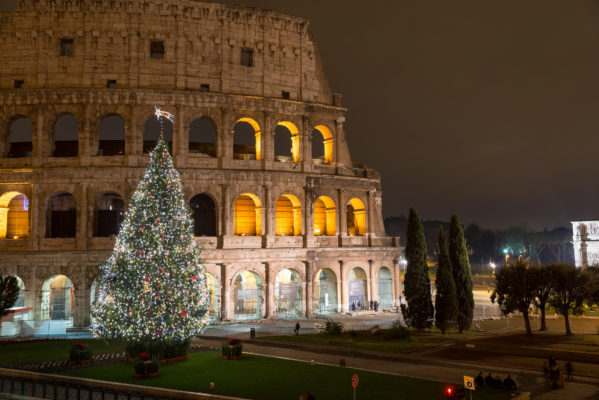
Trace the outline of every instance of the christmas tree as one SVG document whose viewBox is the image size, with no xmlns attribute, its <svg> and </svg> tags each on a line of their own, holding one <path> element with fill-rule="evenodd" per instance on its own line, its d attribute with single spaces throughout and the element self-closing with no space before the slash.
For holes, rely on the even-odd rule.
<svg viewBox="0 0 599 400">
<path fill-rule="evenodd" d="M 193 224 L 189 210 L 185 202 L 180 177 L 168 152 L 168 145 L 161 135 L 154 150 L 150 154 L 149 164 L 142 179 L 132 196 L 111 256 L 101 267 L 102 278 L 97 300 L 92 307 L 92 323 L 94 334 L 98 337 L 123 339 L 133 343 L 154 342 L 180 342 L 200 333 L 206 325 L 210 301 L 205 270 L 200 259 L 200 248 L 194 243 Z M 172 116 L 157 109 L 156 116 L 162 121 L 163 115 Z"/>
</svg>

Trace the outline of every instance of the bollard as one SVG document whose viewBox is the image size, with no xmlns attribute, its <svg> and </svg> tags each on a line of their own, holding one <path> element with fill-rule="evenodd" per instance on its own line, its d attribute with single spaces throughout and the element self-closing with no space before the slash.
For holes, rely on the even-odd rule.
<svg viewBox="0 0 599 400">
<path fill-rule="evenodd" d="M 255 339 L 256 335 L 256 331 L 255 328 L 252 327 L 250 330 L 250 339 Z"/>
</svg>

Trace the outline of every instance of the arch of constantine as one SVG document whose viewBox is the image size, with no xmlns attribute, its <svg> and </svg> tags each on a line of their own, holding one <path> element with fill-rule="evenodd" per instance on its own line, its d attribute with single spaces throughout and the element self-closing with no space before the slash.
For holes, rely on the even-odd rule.
<svg viewBox="0 0 599 400">
<path fill-rule="evenodd" d="M 51 320 L 66 321 L 66 325 L 81 328 L 89 325 L 89 311 L 96 292 L 98 267 L 110 254 L 128 199 L 142 175 L 159 130 L 153 115 L 156 104 L 176 115 L 173 124 L 167 123 L 166 135 L 194 220 L 194 228 L 208 272 L 213 302 L 211 317 L 215 320 L 240 321 L 274 317 L 290 318 L 348 311 L 353 304 L 378 300 L 382 307 L 395 307 L 401 290 L 399 239 L 384 236 L 380 176 L 376 171 L 351 159 L 344 124 L 346 110 L 341 106 L 341 96 L 331 92 L 307 20 L 265 10 L 187 0 L 20 0 L 14 11 L 0 14 L 0 49 L 3 55 L 0 78 L 0 274 L 18 275 L 22 289 L 21 306 L 32 309 L 17 316 L 34 329 Z"/>
</svg>

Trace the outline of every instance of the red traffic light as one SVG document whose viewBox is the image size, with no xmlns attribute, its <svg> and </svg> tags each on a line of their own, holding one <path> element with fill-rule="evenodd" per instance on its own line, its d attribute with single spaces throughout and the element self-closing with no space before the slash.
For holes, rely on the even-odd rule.
<svg viewBox="0 0 599 400">
<path fill-rule="evenodd" d="M 452 394 L 453 390 L 453 389 L 452 387 L 448 387 L 447 389 L 447 393 L 448 395 Z"/>
</svg>

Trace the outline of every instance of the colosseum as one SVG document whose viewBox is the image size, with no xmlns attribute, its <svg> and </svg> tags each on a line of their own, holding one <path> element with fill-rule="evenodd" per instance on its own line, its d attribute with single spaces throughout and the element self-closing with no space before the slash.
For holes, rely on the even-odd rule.
<svg viewBox="0 0 599 400">
<path fill-rule="evenodd" d="M 153 115 L 155 105 L 175 114 L 165 133 L 194 218 L 195 231 L 209 275 L 212 303 L 210 317 L 215 321 L 237 321 L 270 318 L 294 318 L 352 311 L 376 299 L 382 309 L 396 307 L 401 290 L 399 275 L 400 248 L 398 238 L 386 237 L 383 224 L 380 177 L 377 171 L 351 159 L 344 124 L 346 111 L 339 95 L 331 91 L 308 20 L 267 10 L 186 0 L 19 0 L 14 9 L 0 14 L 0 117 L 2 124 L 0 147 L 0 273 L 17 275 L 22 291 L 16 306 L 2 324 L 2 335 L 40 335 L 88 328 L 90 321 L 90 304 L 94 301 L 100 264 L 109 257 L 128 199 L 142 176 L 149 152 L 157 140 L 159 127 Z"/>
</svg>

